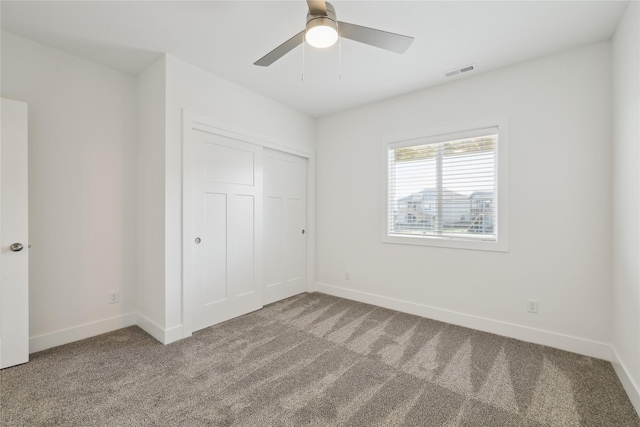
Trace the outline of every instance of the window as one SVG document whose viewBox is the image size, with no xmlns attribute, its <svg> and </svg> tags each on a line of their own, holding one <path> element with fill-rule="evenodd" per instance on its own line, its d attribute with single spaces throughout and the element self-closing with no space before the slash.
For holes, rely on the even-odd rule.
<svg viewBox="0 0 640 427">
<path fill-rule="evenodd" d="M 508 250 L 506 231 L 506 126 L 497 126 L 495 121 L 493 126 L 470 128 L 425 137 L 384 143 L 384 163 L 386 183 L 384 197 L 386 201 L 383 242 L 504 251 Z"/>
</svg>

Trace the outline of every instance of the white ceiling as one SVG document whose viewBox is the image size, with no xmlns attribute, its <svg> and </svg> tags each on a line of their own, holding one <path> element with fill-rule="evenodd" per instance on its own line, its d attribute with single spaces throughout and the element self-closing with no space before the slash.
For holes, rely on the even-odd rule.
<svg viewBox="0 0 640 427">
<path fill-rule="evenodd" d="M 611 38 L 626 6 L 627 1 L 348 1 L 332 0 L 339 20 L 416 37 L 415 41 L 403 56 L 348 40 L 342 40 L 341 80 L 338 76 L 338 46 L 323 50 L 305 47 L 305 81 L 301 80 L 303 57 L 302 46 L 298 47 L 268 68 L 254 66 L 253 62 L 304 28 L 307 6 L 304 0 L 278 1 L 42 1 L 3 1 L 1 5 L 1 25 L 4 30 L 133 74 L 139 73 L 162 53 L 167 53 L 314 117 L 318 117 L 571 48 Z M 478 70 L 461 76 L 445 78 L 444 72 L 474 63 Z"/>
</svg>

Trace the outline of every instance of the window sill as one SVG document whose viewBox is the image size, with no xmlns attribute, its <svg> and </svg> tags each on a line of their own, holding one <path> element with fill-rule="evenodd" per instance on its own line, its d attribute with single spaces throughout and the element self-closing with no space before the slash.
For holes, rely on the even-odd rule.
<svg viewBox="0 0 640 427">
<path fill-rule="evenodd" d="M 425 236 L 417 236 L 395 235 L 383 234 L 382 239 L 383 243 L 399 244 L 421 246 L 437 247 L 455 249 L 478 250 L 502 252 L 509 252 L 508 241 L 505 239 L 491 240 L 471 239 L 458 239 L 451 237 Z"/>
</svg>

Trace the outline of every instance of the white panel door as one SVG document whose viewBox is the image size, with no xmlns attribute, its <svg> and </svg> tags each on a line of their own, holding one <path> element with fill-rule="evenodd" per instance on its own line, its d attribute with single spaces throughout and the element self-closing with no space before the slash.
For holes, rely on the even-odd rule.
<svg viewBox="0 0 640 427">
<path fill-rule="evenodd" d="M 198 330 L 261 308 L 263 300 L 261 277 L 262 217 L 262 147 L 236 139 L 194 129 L 192 135 L 185 143 L 192 145 L 185 150 L 185 155 L 192 156 L 185 163 L 191 170 L 193 214 L 191 239 L 186 242 L 192 246 L 190 250 L 194 298 L 193 331 Z"/>
<path fill-rule="evenodd" d="M 290 154 L 265 148 L 264 155 L 264 270 L 265 305 L 301 293 L 305 291 L 306 263 L 306 159 Z"/>
<path fill-rule="evenodd" d="M 27 362 L 29 357 L 28 263 L 29 265 L 28 244 L 28 173 L 27 104 L 16 101 L 2 99 L 1 104 L 0 175 L 0 249 L 0 369 Z"/>
</svg>

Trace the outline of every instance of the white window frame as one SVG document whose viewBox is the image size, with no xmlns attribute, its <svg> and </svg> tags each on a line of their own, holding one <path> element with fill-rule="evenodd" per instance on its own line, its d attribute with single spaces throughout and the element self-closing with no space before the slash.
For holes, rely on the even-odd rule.
<svg viewBox="0 0 640 427">
<path fill-rule="evenodd" d="M 383 139 L 381 154 L 382 175 L 381 212 L 381 240 L 385 243 L 426 246 L 475 250 L 483 250 L 505 252 L 509 252 L 509 222 L 508 209 L 509 181 L 508 177 L 509 144 L 508 117 L 499 117 L 450 126 L 417 131 L 407 135 L 387 137 Z M 447 236 L 393 235 L 388 234 L 388 193 L 389 187 L 388 152 L 390 148 L 398 148 L 408 146 L 439 143 L 464 138 L 480 129 L 498 128 L 498 143 L 496 149 L 496 186 L 497 208 L 496 217 L 497 227 L 496 240 L 490 241 L 464 239 Z"/>
</svg>

